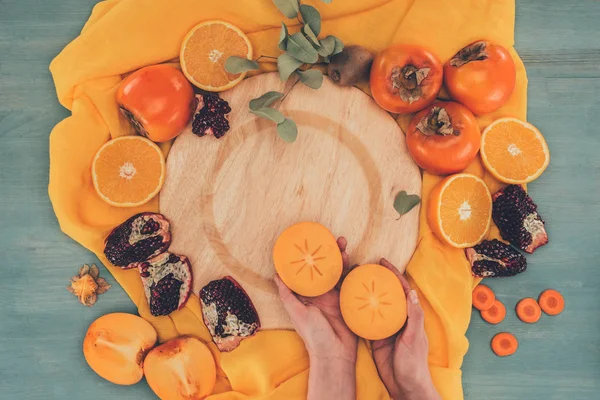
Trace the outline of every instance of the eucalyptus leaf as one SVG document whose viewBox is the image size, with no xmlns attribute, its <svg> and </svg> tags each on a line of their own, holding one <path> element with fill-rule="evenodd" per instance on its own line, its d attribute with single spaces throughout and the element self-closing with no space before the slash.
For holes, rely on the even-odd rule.
<svg viewBox="0 0 600 400">
<path fill-rule="evenodd" d="M 318 60 L 318 54 L 316 50 L 304 35 L 300 32 L 299 32 L 292 35 L 288 38 L 287 51 L 291 56 L 304 63 L 308 63 L 313 64 Z"/>
<path fill-rule="evenodd" d="M 401 216 L 407 213 L 420 203 L 421 199 L 418 195 L 408 195 L 406 191 L 400 191 L 397 195 L 394 201 L 394 208 Z"/>
<path fill-rule="evenodd" d="M 302 20 L 305 25 L 308 25 L 317 36 L 320 34 L 321 28 L 321 16 L 319 12 L 315 7 L 308 5 L 300 5 L 299 11 L 302 17 Z"/>
<path fill-rule="evenodd" d="M 332 1 L 333 0 L 322 0 L 323 3 L 330 4 Z"/>
<path fill-rule="evenodd" d="M 344 45 L 342 41 L 338 38 L 335 36 L 333 36 L 334 40 L 335 43 L 333 52 L 330 54 L 333 55 L 340 53 L 344 48 Z"/>
<path fill-rule="evenodd" d="M 278 46 L 280 50 L 285 51 L 287 50 L 287 39 L 289 35 L 289 33 L 286 25 L 282 22 L 281 30 L 280 35 Z"/>
<path fill-rule="evenodd" d="M 279 10 L 282 14 L 289 18 L 296 18 L 298 14 L 299 9 L 299 5 L 298 0 L 273 0 L 274 4 Z"/>
<path fill-rule="evenodd" d="M 279 123 L 277 126 L 277 131 L 279 136 L 286 142 L 291 143 L 295 141 L 298 133 L 297 126 L 294 121 L 286 117 L 283 122 Z"/>
<path fill-rule="evenodd" d="M 318 52 L 322 57 L 329 57 L 333 52 L 335 48 L 335 37 L 332 35 L 330 35 L 325 38 L 319 41 L 320 45 Z"/>
<path fill-rule="evenodd" d="M 268 107 L 264 107 L 252 110 L 251 108 L 250 112 L 258 116 L 272 121 L 278 124 L 282 123 L 285 119 L 284 115 L 279 111 L 275 109 Z"/>
<path fill-rule="evenodd" d="M 241 57 L 235 56 L 230 56 L 226 61 L 225 66 L 225 70 L 230 73 L 235 74 L 241 73 L 246 71 L 255 70 L 259 68 L 258 62 Z"/>
<path fill-rule="evenodd" d="M 323 82 L 323 75 L 321 71 L 316 69 L 311 69 L 306 71 L 299 71 L 301 70 L 295 71 L 299 76 L 301 82 L 305 85 L 313 89 L 319 89 Z"/>
<path fill-rule="evenodd" d="M 257 110 L 270 105 L 277 100 L 282 97 L 283 97 L 283 93 L 275 91 L 269 91 L 261 96 L 250 101 L 249 104 L 249 109 L 252 111 Z"/>
<path fill-rule="evenodd" d="M 278 57 L 277 62 L 278 69 L 280 76 L 281 81 L 283 82 L 287 81 L 290 75 L 300 67 L 303 63 L 287 53 L 283 53 Z"/>
<path fill-rule="evenodd" d="M 304 34 L 309 40 L 315 49 L 319 50 L 320 46 L 319 40 L 312 30 L 309 25 L 304 25 L 302 29 L 302 31 Z"/>
</svg>

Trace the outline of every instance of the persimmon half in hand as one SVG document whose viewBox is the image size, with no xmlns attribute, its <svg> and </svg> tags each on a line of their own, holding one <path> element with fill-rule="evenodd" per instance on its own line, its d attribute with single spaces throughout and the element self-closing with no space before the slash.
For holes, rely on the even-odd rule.
<svg viewBox="0 0 600 400">
<path fill-rule="evenodd" d="M 454 102 L 438 102 L 421 111 L 414 116 L 406 133 L 406 141 L 408 149 L 412 157 L 421 168 L 430 173 L 437 175 L 445 175 L 459 172 L 466 168 L 473 160 L 479 151 L 481 140 L 481 134 L 475 117 L 471 111 L 461 104 Z"/>
<path fill-rule="evenodd" d="M 174 138 L 184 129 L 192 117 L 196 104 L 193 88 L 181 71 L 174 67 L 162 64 L 145 67 L 132 73 L 122 81 L 117 91 L 116 99 L 122 113 L 131 123 L 137 132 L 155 142 L 164 142 Z"/>
<path fill-rule="evenodd" d="M 379 53 L 372 65 L 370 81 L 371 91 L 374 99 L 381 108 L 393 113 L 412 113 L 429 106 L 436 98 L 441 88 L 443 76 L 443 69 L 442 65 L 435 56 L 424 48 L 410 45 L 395 45 Z"/>
<path fill-rule="evenodd" d="M 516 70 L 514 62 L 508 50 L 502 46 L 485 41 L 479 41 L 469 45 L 462 49 L 444 65 L 445 84 L 451 97 L 464 105 L 477 115 L 487 114 L 496 110 L 506 103 L 514 90 L 516 81 Z"/>
</svg>

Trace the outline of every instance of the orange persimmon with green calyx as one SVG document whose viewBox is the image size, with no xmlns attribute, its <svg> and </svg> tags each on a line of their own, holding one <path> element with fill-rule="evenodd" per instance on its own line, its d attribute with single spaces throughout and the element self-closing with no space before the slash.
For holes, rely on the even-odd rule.
<svg viewBox="0 0 600 400">
<path fill-rule="evenodd" d="M 203 399 L 212 393 L 216 380 L 216 368 L 213 356 L 208 347 L 198 339 L 190 336 L 185 336 L 172 339 L 153 349 L 148 354 L 144 362 L 144 372 L 149 386 L 160 399 L 169 400 Z"/>
<path fill-rule="evenodd" d="M 518 342 L 515 336 L 509 333 L 505 332 L 501 332 L 494 336 L 491 342 L 491 347 L 495 354 L 501 357 L 508 356 L 513 354 L 517 351 L 518 347 Z"/>
<path fill-rule="evenodd" d="M 400 281 L 392 271 L 380 265 L 369 264 L 360 266 L 352 270 L 343 281 L 340 292 L 340 307 L 343 318 L 348 327 L 357 335 L 368 340 L 379 340 L 392 336 L 400 330 L 406 321 L 407 317 L 407 309 L 406 296 Z"/>
<path fill-rule="evenodd" d="M 565 304 L 564 297 L 558 291 L 551 289 L 547 289 L 539 296 L 538 302 L 541 308 L 546 314 L 554 316 L 560 314 L 564 310 Z"/>
<path fill-rule="evenodd" d="M 521 321 L 528 323 L 535 323 L 540 319 L 541 315 L 541 309 L 538 303 L 535 299 L 531 298 L 525 298 L 520 300 L 516 307 L 516 311 L 517 315 Z"/>
<path fill-rule="evenodd" d="M 136 315 L 124 313 L 113 313 L 104 315 L 93 322 L 89 327 L 83 342 L 83 353 L 88 364 L 99 376 L 113 383 L 121 385 L 133 385 L 141 380 L 144 374 L 142 365 L 147 352 L 157 343 L 157 333 L 150 323 Z"/>
<path fill-rule="evenodd" d="M 273 250 L 273 259 L 276 270 L 282 280 L 290 289 L 298 294 L 309 297 L 319 296 L 333 289 L 341 277 L 343 265 L 341 253 L 335 238 L 331 232 L 321 224 L 312 222 L 303 222 L 292 226 L 283 231 L 276 241 Z"/>
<path fill-rule="evenodd" d="M 117 90 L 116 99 L 122 113 L 131 123 L 134 128 L 139 134 L 147 137 L 154 142 L 164 142 L 174 138 L 184 129 L 190 120 L 195 109 L 196 102 L 192 86 L 181 71 L 174 67 L 162 64 L 142 68 L 132 73 L 124 79 Z"/>
<path fill-rule="evenodd" d="M 481 311 L 485 311 L 490 309 L 493 305 L 495 301 L 495 295 L 491 288 L 485 285 L 480 284 L 472 291 L 472 300 L 473 306 L 477 309 Z"/>
<path fill-rule="evenodd" d="M 457 174 L 448 177 L 440 182 L 431 192 L 428 205 L 428 219 L 430 227 L 439 239 L 454 247 L 461 248 L 471 247 L 482 241 L 490 228 L 492 213 L 492 198 L 486 183 L 480 178 L 470 174 Z"/>
<path fill-rule="evenodd" d="M 506 315 L 506 309 L 503 303 L 498 300 L 495 300 L 493 305 L 489 309 L 484 311 L 480 311 L 481 317 L 487 322 L 491 324 L 498 324 L 504 320 Z"/>
</svg>

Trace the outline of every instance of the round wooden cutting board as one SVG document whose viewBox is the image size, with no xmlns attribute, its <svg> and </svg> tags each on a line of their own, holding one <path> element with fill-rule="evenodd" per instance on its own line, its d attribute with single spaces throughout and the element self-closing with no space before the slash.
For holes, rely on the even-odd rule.
<svg viewBox="0 0 600 400">
<path fill-rule="evenodd" d="M 166 181 L 160 197 L 160 211 L 172 222 L 173 236 L 171 251 L 188 256 L 193 266 L 195 294 L 210 281 L 228 275 L 233 276 L 248 293 L 256 307 L 264 329 L 293 328 L 278 297 L 272 278 L 275 271 L 272 260 L 272 247 L 279 234 L 290 225 L 303 221 L 319 222 L 329 228 L 335 236 L 346 236 L 351 264 L 375 263 L 384 256 L 403 271 L 417 244 L 419 207 L 399 219 L 393 205 L 396 194 L 402 190 L 419 195 L 421 191 L 420 171 L 407 152 L 403 133 L 392 117 L 377 106 L 371 98 L 356 88 L 339 88 L 326 77 L 321 88 L 316 91 L 297 83 L 279 108 L 297 123 L 299 132 L 296 142 L 289 144 L 279 138 L 274 123 L 256 117 L 248 111 L 248 101 L 269 91 L 284 91 L 284 86 L 276 73 L 249 78 L 233 89 L 222 94 L 232 107 L 229 117 L 231 129 L 223 138 L 198 137 L 187 131 L 177 138 L 168 156 Z"/>
</svg>

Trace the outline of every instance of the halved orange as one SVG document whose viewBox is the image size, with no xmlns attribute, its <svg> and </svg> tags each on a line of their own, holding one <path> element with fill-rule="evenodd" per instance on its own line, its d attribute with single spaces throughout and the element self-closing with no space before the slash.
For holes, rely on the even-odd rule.
<svg viewBox="0 0 600 400">
<path fill-rule="evenodd" d="M 550 162 L 550 154 L 546 141 L 538 129 L 529 123 L 513 118 L 502 118 L 495 121 L 486 128 L 482 134 L 481 151 L 481 158 L 488 171 L 495 177 L 504 183 L 519 184 L 531 182 L 542 174 Z"/>
<path fill-rule="evenodd" d="M 461 248 L 471 247 L 482 241 L 490 228 L 492 209 L 492 199 L 488 188 L 483 180 L 473 175 L 463 173 L 449 176 L 439 183 L 431 192 L 428 207 L 428 218 L 431 229 L 441 240 L 454 247 Z"/>
<path fill-rule="evenodd" d="M 145 204 L 158 194 L 164 182 L 165 174 L 165 159 L 159 147 L 150 140 L 140 136 L 124 136 L 112 140 L 104 144 L 95 155 L 92 165 L 92 177 L 94 186 L 99 196 L 107 203 L 119 207 L 133 207 Z"/>
<path fill-rule="evenodd" d="M 225 69 L 225 61 L 231 56 L 237 56 L 251 59 L 253 51 L 249 39 L 238 27 L 223 21 L 206 21 L 195 26 L 186 36 L 183 41 L 180 52 L 181 69 L 190 82 L 201 89 L 213 92 L 220 92 L 231 88 L 237 84 L 245 77 L 246 73 L 236 74 L 230 74 Z"/>
</svg>

